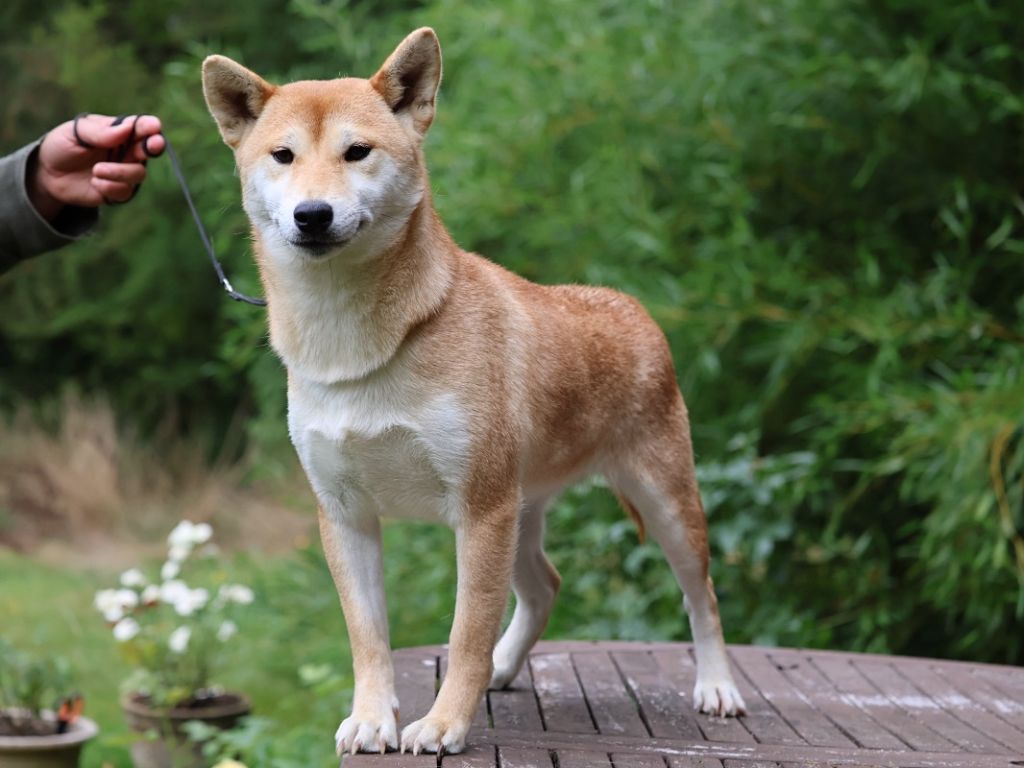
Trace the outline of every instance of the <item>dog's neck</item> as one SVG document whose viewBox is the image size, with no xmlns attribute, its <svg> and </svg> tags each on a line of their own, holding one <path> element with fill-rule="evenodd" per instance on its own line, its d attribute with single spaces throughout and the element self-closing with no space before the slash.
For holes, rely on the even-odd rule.
<svg viewBox="0 0 1024 768">
<path fill-rule="evenodd" d="M 436 312 L 444 302 L 450 284 L 455 245 L 434 210 L 429 195 L 425 196 L 387 246 L 354 262 L 341 253 L 323 261 L 296 261 L 283 265 L 265 256 L 258 234 L 255 245 L 268 302 L 271 345 L 288 368 L 290 376 L 323 384 L 358 380 L 383 367 L 395 355 L 410 330 Z"/>
</svg>

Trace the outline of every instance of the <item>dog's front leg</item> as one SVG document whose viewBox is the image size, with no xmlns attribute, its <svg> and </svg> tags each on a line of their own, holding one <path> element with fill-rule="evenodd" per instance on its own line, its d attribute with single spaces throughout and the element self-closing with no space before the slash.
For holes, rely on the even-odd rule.
<svg viewBox="0 0 1024 768">
<path fill-rule="evenodd" d="M 472 517 L 456 527 L 457 566 L 458 571 L 455 615 L 450 637 L 448 671 L 433 706 L 425 717 L 405 727 L 402 733 L 402 750 L 455 753 L 462 751 L 471 721 L 487 687 L 492 673 L 492 655 L 508 595 L 515 550 L 519 504 L 518 495 L 512 495 L 499 504 L 492 506 L 484 512 L 471 511 Z"/>
<path fill-rule="evenodd" d="M 319 512 L 320 531 L 325 555 L 339 594 L 352 650 L 355 685 L 352 713 L 340 725 L 335 736 L 337 754 L 363 750 L 385 752 L 386 748 L 397 749 L 397 715 L 398 703 L 394 690 L 394 676 L 390 650 L 381 553 L 381 535 L 379 518 L 370 513 L 357 513 L 321 506 Z"/>
</svg>

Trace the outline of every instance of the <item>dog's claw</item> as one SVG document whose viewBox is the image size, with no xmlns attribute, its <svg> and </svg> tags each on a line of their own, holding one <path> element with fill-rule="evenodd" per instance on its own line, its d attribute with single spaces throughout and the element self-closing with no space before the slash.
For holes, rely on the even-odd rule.
<svg viewBox="0 0 1024 768">
<path fill-rule="evenodd" d="M 693 700 L 694 709 L 700 712 L 719 717 L 739 716 L 745 713 L 746 709 L 744 701 L 731 680 L 713 682 L 706 682 L 698 681 L 694 689 Z"/>
<path fill-rule="evenodd" d="M 428 716 L 407 726 L 403 729 L 401 741 L 403 750 L 408 748 L 414 756 L 423 753 L 435 753 L 442 757 L 447 754 L 455 754 L 461 752 L 465 745 L 465 738 L 469 728 L 469 722 L 439 718 L 432 718 Z"/>
<path fill-rule="evenodd" d="M 389 708 L 380 719 L 354 715 L 347 718 L 341 723 L 335 736 L 337 756 L 342 756 L 346 754 L 354 755 L 362 751 L 378 751 L 384 754 L 389 746 L 394 749 L 398 749 L 398 737 L 397 724 Z"/>
</svg>

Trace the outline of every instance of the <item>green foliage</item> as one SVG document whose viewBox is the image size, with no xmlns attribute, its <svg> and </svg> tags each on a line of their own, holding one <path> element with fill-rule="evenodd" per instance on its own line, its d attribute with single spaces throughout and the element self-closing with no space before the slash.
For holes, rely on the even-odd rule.
<svg viewBox="0 0 1024 768">
<path fill-rule="evenodd" d="M 458 241 L 539 282 L 584 281 L 614 285 L 641 297 L 668 335 L 692 417 L 725 627 L 730 639 L 1024 661 L 1024 554 L 1024 204 L 1019 187 L 1024 174 L 1024 31 L 1013 3 L 829 0 L 646 2 L 398 0 L 256 0 L 241 15 L 195 0 L 109 4 L 95 1 L 5 5 L 0 70 L 12 95 L 0 108 L 0 139 L 10 148 L 79 109 L 159 112 L 182 156 L 216 246 L 241 290 L 257 292 L 231 161 L 202 105 L 197 66 L 206 52 L 227 52 L 275 80 L 371 73 L 405 31 L 422 22 L 437 27 L 446 54 L 439 115 L 427 142 L 437 205 Z M 257 472 L 278 472 L 291 466 L 283 419 L 283 373 L 267 349 L 260 310 L 227 302 L 218 292 L 166 165 L 158 162 L 138 201 L 107 216 L 101 237 L 27 265 L 0 283 L 0 403 L 52 397 L 69 382 L 105 393 L 155 435 L 169 430 L 206 440 L 214 453 L 240 423 Z M 608 493 L 581 487 L 552 512 L 552 556 L 566 578 L 552 634 L 633 637 L 685 637 L 672 576 L 651 544 L 639 546 Z M 433 584 L 444 605 L 453 582 L 448 534 L 405 525 L 387 529 L 405 560 L 392 566 Z M 430 624 L 396 624 L 396 641 L 415 644 L 443 637 L 446 614 Z M 420 547 L 434 547 L 434 566 L 413 574 Z"/>
<path fill-rule="evenodd" d="M 0 726 L 5 726 L 6 732 L 35 734 L 43 712 L 47 710 L 56 710 L 62 698 L 70 695 L 71 676 L 67 662 L 61 657 L 31 655 L 16 648 L 4 639 L 0 637 Z"/>
</svg>

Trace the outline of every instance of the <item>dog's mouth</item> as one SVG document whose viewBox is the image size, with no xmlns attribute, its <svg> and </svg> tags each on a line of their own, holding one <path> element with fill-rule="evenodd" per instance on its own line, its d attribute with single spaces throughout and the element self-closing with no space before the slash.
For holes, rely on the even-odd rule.
<svg viewBox="0 0 1024 768">
<path fill-rule="evenodd" d="M 330 238 L 310 236 L 304 236 L 288 241 L 294 246 L 298 248 L 307 255 L 313 257 L 322 257 L 334 251 L 341 250 L 355 239 L 363 230 L 369 222 L 369 218 L 362 218 L 353 233 L 346 237 L 338 238 Z"/>
<path fill-rule="evenodd" d="M 320 257 L 325 255 L 334 250 L 338 250 L 342 248 L 350 242 L 352 238 L 336 239 L 329 239 L 301 238 L 290 242 L 309 256 Z"/>
</svg>

